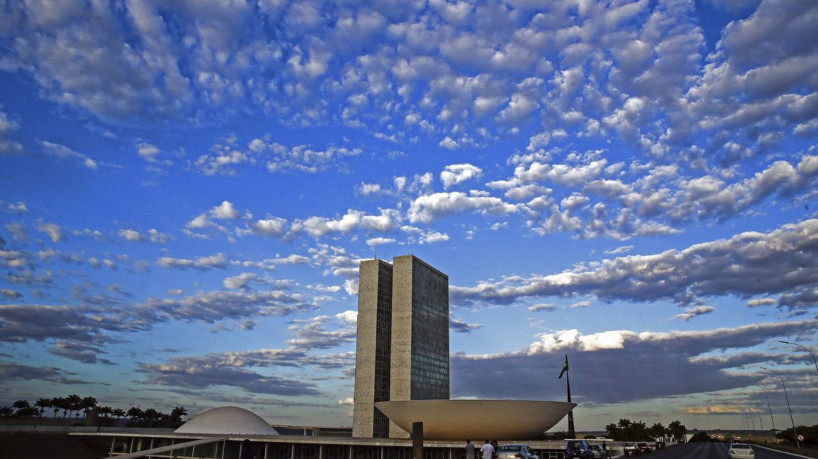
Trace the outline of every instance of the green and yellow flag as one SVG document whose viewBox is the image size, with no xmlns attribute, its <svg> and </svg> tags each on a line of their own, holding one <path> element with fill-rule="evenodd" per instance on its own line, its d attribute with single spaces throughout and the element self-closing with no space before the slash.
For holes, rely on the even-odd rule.
<svg viewBox="0 0 818 459">
<path fill-rule="evenodd" d="M 561 379 L 564 373 L 569 370 L 569 367 L 567 355 L 565 355 L 565 362 L 561 372 L 559 375 L 558 379 Z"/>
</svg>

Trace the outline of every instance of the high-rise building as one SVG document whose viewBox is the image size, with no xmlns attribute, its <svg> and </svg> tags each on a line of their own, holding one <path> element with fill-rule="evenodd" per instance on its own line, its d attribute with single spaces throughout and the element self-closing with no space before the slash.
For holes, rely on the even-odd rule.
<svg viewBox="0 0 818 459">
<path fill-rule="evenodd" d="M 360 268 L 353 423 L 353 437 L 408 437 L 408 433 L 391 423 L 373 404 L 378 401 L 449 399 L 449 317 L 448 276 L 412 255 L 394 257 L 392 264 L 377 259 L 362 261 Z"/>
</svg>

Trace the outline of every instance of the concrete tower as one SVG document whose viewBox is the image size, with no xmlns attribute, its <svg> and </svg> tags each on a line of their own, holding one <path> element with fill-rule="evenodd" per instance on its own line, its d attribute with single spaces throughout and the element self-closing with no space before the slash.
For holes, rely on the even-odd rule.
<svg viewBox="0 0 818 459">
<path fill-rule="evenodd" d="M 412 255 L 394 257 L 392 265 L 380 260 L 368 260 L 361 263 L 360 273 L 356 359 L 355 399 L 353 417 L 353 437 L 408 437 L 408 433 L 393 424 L 374 407 L 374 402 L 392 400 L 449 399 L 449 319 L 448 276 Z"/>
<path fill-rule="evenodd" d="M 353 437 L 388 437 L 389 419 L 374 407 L 375 402 L 389 400 L 390 390 L 390 364 L 392 305 L 392 267 L 388 262 L 377 260 L 365 260 L 360 264 L 356 350 L 355 385 L 354 392 Z"/>
</svg>

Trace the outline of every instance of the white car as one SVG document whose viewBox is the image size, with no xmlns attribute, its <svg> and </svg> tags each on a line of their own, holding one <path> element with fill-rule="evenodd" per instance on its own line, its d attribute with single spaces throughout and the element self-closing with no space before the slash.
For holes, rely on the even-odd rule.
<svg viewBox="0 0 818 459">
<path fill-rule="evenodd" d="M 497 450 L 497 458 L 500 459 L 540 459 L 539 458 L 530 447 L 524 444 L 505 444 L 499 446 Z"/>
<path fill-rule="evenodd" d="M 731 443 L 728 452 L 730 458 L 754 458 L 754 452 L 750 445 L 742 443 Z"/>
</svg>

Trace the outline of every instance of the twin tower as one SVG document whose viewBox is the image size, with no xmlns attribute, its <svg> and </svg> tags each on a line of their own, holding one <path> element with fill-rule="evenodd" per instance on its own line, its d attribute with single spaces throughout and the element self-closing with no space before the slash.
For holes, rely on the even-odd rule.
<svg viewBox="0 0 818 459">
<path fill-rule="evenodd" d="M 364 261 L 360 264 L 353 422 L 353 436 L 375 438 L 407 438 L 409 434 L 387 419 L 373 404 L 381 401 L 441 399 L 449 399 L 449 309 L 448 276 L 412 255 L 394 257 L 392 264 L 377 259 Z"/>
</svg>

